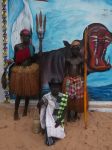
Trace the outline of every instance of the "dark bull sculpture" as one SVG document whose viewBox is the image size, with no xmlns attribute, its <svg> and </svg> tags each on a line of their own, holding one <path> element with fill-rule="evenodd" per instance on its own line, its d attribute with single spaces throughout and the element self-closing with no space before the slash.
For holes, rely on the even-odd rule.
<svg viewBox="0 0 112 150">
<path fill-rule="evenodd" d="M 97 23 L 95 23 L 90 25 L 85 29 L 84 33 L 85 33 L 87 29 L 88 38 L 87 45 L 88 45 L 87 54 L 87 69 L 88 74 L 94 72 L 105 71 L 110 69 L 111 67 L 111 66 L 108 61 L 107 63 L 105 60 L 105 56 L 108 45 L 112 42 L 112 35 L 104 25 Z M 54 78 L 59 81 L 63 81 L 64 75 L 65 69 L 64 71 L 65 65 L 65 59 L 71 55 L 70 46 L 72 45 L 65 41 L 64 42 L 65 47 L 60 49 L 48 52 L 44 52 L 41 57 L 41 84 L 42 88 L 45 88 L 50 80 L 53 78 Z M 81 49 L 80 51 L 82 55 L 83 57 L 84 55 L 84 38 L 80 41 L 81 45 Z"/>
<path fill-rule="evenodd" d="M 112 41 L 112 35 L 105 26 L 99 23 L 94 23 L 87 26 L 89 27 L 85 29 L 84 34 L 87 29 L 87 36 L 88 34 L 87 40 L 88 38 L 87 43 L 88 46 L 87 51 L 87 72 L 89 73 L 103 71 L 109 70 L 111 67 L 111 65 L 107 62 L 105 61 L 104 57 L 108 46 Z M 42 95 L 47 92 L 49 91 L 48 83 L 52 78 L 60 82 L 62 82 L 64 78 L 65 59 L 71 55 L 70 46 L 72 45 L 65 41 L 64 42 L 65 47 L 61 48 L 57 50 L 53 50 L 49 52 L 42 52 L 37 54 L 32 58 L 34 62 L 36 62 L 40 64 L 40 75 L 41 81 L 40 85 L 41 87 L 41 91 Z M 80 41 L 81 45 L 81 49 L 80 51 L 82 55 L 83 57 L 84 55 L 84 38 Z M 6 88 L 6 84 L 5 76 L 6 74 L 5 71 L 2 77 L 2 82 L 3 88 Z"/>
</svg>

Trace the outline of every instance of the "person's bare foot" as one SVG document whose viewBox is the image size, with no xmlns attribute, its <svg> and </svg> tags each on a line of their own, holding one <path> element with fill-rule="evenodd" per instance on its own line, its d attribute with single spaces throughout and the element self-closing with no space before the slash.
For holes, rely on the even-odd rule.
<svg viewBox="0 0 112 150">
<path fill-rule="evenodd" d="M 75 120 L 80 120 L 80 116 L 81 117 L 79 113 L 75 112 L 74 120 L 77 121 Z"/>
<path fill-rule="evenodd" d="M 20 119 L 18 113 L 14 113 L 14 120 L 19 120 Z"/>
<path fill-rule="evenodd" d="M 25 110 L 22 115 L 23 117 L 26 116 L 27 116 L 27 112 Z"/>
</svg>

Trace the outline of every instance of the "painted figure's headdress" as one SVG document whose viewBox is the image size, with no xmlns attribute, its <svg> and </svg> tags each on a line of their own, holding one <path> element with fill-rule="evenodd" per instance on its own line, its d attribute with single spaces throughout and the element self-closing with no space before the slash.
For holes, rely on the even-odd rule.
<svg viewBox="0 0 112 150">
<path fill-rule="evenodd" d="M 31 32 L 27 29 L 23 29 L 20 33 L 20 36 L 31 36 Z"/>
</svg>

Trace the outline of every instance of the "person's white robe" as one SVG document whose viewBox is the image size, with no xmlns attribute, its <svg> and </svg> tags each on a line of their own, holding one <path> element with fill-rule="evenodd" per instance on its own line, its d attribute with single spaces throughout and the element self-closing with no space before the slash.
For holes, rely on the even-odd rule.
<svg viewBox="0 0 112 150">
<path fill-rule="evenodd" d="M 56 98 L 51 95 L 51 93 L 47 93 L 49 94 L 44 95 L 42 99 L 43 99 L 43 100 L 48 102 L 47 107 L 46 105 L 42 105 L 40 113 L 40 120 L 41 126 L 44 130 L 46 126 L 47 132 L 48 137 L 54 137 L 62 139 L 65 137 L 64 126 L 63 128 L 60 124 L 56 129 L 55 126 L 55 121 L 53 117 L 53 114 L 55 107 Z"/>
</svg>

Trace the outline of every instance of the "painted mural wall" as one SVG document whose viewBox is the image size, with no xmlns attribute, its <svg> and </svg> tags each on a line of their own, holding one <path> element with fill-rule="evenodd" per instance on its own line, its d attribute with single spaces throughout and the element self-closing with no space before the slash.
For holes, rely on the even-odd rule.
<svg viewBox="0 0 112 150">
<path fill-rule="evenodd" d="M 85 28 L 92 23 L 100 23 L 106 26 L 111 33 L 112 31 L 112 1 L 110 0 L 93 0 L 95 1 L 87 0 L 48 0 L 48 2 L 35 0 L 8 0 L 8 38 L 9 42 L 8 49 L 9 47 L 8 56 L 10 59 L 13 58 L 14 45 L 20 42 L 19 34 L 22 29 L 25 28 L 32 29 L 32 41 L 35 47 L 37 53 L 38 51 L 39 43 L 36 31 L 36 14 L 39 14 L 40 10 L 44 15 L 46 14 L 47 19 L 46 30 L 44 39 L 43 44 L 43 51 L 49 51 L 64 47 L 63 42 L 61 41 L 66 40 L 70 42 L 70 44 L 73 40 L 77 39 L 81 40 L 83 37 L 83 33 Z M 104 72 L 95 72 L 88 75 L 88 89 L 91 100 L 110 101 L 112 101 L 112 69 L 109 70 Z M 112 65 L 112 56 L 111 49 L 112 51 L 112 46 L 111 42 L 109 46 L 108 46 L 105 58 L 107 62 L 109 58 L 109 60 Z"/>
</svg>

